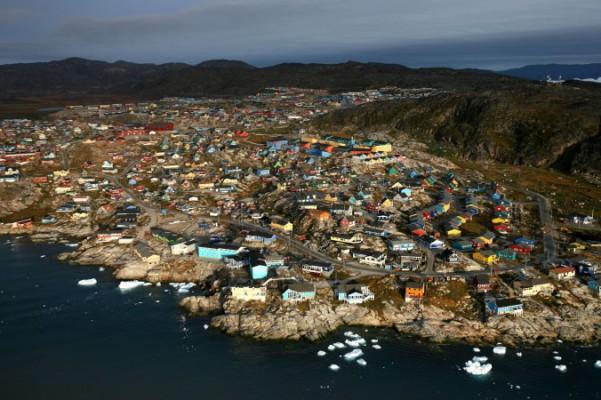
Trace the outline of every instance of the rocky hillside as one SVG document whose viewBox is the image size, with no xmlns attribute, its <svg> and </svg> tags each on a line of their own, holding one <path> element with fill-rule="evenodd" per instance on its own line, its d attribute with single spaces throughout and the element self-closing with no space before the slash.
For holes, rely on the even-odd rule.
<svg viewBox="0 0 601 400">
<path fill-rule="evenodd" d="M 552 167 L 568 172 L 583 174 L 594 178 L 601 173 L 601 91 L 583 87 L 532 84 L 506 90 L 499 90 L 459 92 L 418 100 L 409 100 L 372 104 L 331 113 L 315 122 L 318 127 L 324 129 L 338 129 L 342 128 L 363 130 L 388 129 L 409 134 L 435 148 L 440 146 L 452 151 L 456 157 L 477 160 L 492 159 L 503 163 L 524 164 L 542 167 Z"/>
</svg>

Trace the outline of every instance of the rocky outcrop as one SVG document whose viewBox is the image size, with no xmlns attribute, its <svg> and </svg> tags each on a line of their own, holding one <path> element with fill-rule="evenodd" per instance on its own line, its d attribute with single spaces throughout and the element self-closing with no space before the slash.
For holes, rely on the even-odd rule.
<svg viewBox="0 0 601 400">
<path fill-rule="evenodd" d="M 215 294 L 211 296 L 190 296 L 183 298 L 178 304 L 190 313 L 195 314 L 209 314 L 223 311 L 222 310 L 221 298 L 220 294 Z"/>
</svg>

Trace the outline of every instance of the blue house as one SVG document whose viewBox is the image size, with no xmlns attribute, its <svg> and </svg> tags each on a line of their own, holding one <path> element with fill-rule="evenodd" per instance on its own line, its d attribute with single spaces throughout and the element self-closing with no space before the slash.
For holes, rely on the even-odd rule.
<svg viewBox="0 0 601 400">
<path fill-rule="evenodd" d="M 251 274 L 252 279 L 257 280 L 261 280 L 267 278 L 269 268 L 264 263 L 261 263 L 253 265 L 250 266 Z"/>
<path fill-rule="evenodd" d="M 274 139 L 266 141 L 266 146 L 273 149 L 277 150 L 281 150 L 287 147 L 289 142 L 287 138 L 281 137 L 279 137 Z"/>
<path fill-rule="evenodd" d="M 309 300 L 315 298 L 315 288 L 313 284 L 309 283 L 293 283 L 288 285 L 282 294 L 282 300 L 292 302 Z"/>
<path fill-rule="evenodd" d="M 200 258 L 203 258 L 215 260 L 222 260 L 223 257 L 236 255 L 240 253 L 243 248 L 237 245 L 215 243 L 211 244 L 198 245 L 197 251 Z"/>
<path fill-rule="evenodd" d="M 495 315 L 521 315 L 523 312 L 523 303 L 519 299 L 515 298 L 498 299 L 494 298 L 488 298 L 486 301 L 485 300 L 488 312 Z"/>
</svg>

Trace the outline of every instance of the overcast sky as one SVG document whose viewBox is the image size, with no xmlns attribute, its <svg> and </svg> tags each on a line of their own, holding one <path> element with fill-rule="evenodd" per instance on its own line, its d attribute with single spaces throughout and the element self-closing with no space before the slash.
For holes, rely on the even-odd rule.
<svg viewBox="0 0 601 400">
<path fill-rule="evenodd" d="M 554 62 L 565 63 L 601 62 L 601 0 L 195 0 L 0 0 L 0 63 L 43 61 L 75 56 L 110 61 L 121 59 L 138 62 L 184 62 L 193 63 L 216 58 L 240 59 L 260 66 L 289 61 L 310 62 L 375 61 L 399 63 L 411 66 L 473 67 L 498 69 L 529 64 Z"/>
</svg>

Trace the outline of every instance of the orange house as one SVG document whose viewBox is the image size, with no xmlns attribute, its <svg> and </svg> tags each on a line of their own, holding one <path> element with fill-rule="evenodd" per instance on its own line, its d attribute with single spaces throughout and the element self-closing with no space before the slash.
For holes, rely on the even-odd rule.
<svg viewBox="0 0 601 400">
<path fill-rule="evenodd" d="M 406 283 L 405 290 L 405 301 L 409 301 L 422 299 L 425 294 L 425 284 L 422 282 L 418 282 L 410 281 Z"/>
</svg>

